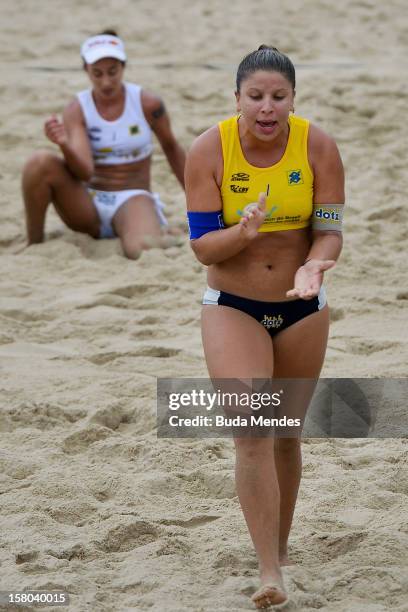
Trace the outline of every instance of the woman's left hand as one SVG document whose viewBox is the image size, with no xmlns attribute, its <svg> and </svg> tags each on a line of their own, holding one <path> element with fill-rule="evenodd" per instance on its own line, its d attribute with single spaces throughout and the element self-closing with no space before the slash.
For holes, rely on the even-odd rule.
<svg viewBox="0 0 408 612">
<path fill-rule="evenodd" d="M 286 293 L 286 297 L 296 297 L 307 300 L 317 296 L 321 287 L 323 279 L 323 272 L 335 266 L 335 260 L 325 260 L 311 259 L 297 270 L 294 281 L 294 288 Z"/>
</svg>

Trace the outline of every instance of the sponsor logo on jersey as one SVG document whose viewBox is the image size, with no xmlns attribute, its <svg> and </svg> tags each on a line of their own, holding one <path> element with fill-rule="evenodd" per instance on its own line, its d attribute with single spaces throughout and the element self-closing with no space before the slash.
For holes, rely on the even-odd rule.
<svg viewBox="0 0 408 612">
<path fill-rule="evenodd" d="M 291 170 L 287 172 L 288 182 L 289 185 L 296 185 L 303 184 L 303 180 L 302 173 L 300 169 L 296 169 L 298 170 Z"/>
<path fill-rule="evenodd" d="M 100 134 L 102 130 L 101 129 L 101 128 L 94 126 L 95 127 L 90 127 L 88 130 L 88 136 L 90 140 L 96 142 L 101 140 L 101 137 L 97 135 Z"/>
<path fill-rule="evenodd" d="M 230 181 L 249 181 L 250 175 L 246 173 L 234 173 L 231 177 Z"/>
<path fill-rule="evenodd" d="M 135 134 L 139 133 L 139 126 L 137 125 L 132 125 L 130 126 L 129 127 L 129 132 L 131 135 L 135 135 Z"/>
<path fill-rule="evenodd" d="M 244 193 L 248 192 L 249 188 L 247 187 L 243 187 L 239 185 L 230 185 L 230 188 L 232 192 L 237 193 Z"/>
<path fill-rule="evenodd" d="M 240 216 L 246 215 L 252 211 L 252 210 L 258 206 L 258 204 L 256 203 L 249 203 L 243 210 L 239 209 L 236 210 L 237 215 Z M 269 211 L 267 213 L 265 218 L 264 223 L 268 223 L 271 222 L 270 219 L 275 211 L 278 210 L 278 206 L 274 205 L 273 205 Z M 272 221 L 274 222 L 277 220 L 273 219 Z"/>
<path fill-rule="evenodd" d="M 275 328 L 279 328 L 283 323 L 283 318 L 280 314 L 277 316 L 272 316 L 264 315 L 264 317 L 261 322 L 267 329 Z"/>
</svg>

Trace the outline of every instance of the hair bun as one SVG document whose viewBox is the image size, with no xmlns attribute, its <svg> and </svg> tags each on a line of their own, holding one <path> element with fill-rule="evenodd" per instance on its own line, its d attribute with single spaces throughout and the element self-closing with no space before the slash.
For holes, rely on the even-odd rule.
<svg viewBox="0 0 408 612">
<path fill-rule="evenodd" d="M 280 53 L 278 49 L 275 47 L 268 45 L 263 44 L 259 46 L 257 50 L 259 51 L 262 50 L 269 50 L 274 51 Z"/>
<path fill-rule="evenodd" d="M 108 35 L 112 36 L 119 37 L 117 31 L 113 29 L 107 29 L 97 35 Z"/>
</svg>

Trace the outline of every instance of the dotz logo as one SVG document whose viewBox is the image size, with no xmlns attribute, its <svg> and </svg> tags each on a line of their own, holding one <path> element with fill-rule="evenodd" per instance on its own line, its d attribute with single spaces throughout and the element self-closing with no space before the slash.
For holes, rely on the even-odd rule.
<svg viewBox="0 0 408 612">
<path fill-rule="evenodd" d="M 302 173 L 300 169 L 296 170 L 291 170 L 287 172 L 288 180 L 288 184 L 290 185 L 294 185 L 303 184 L 303 180 Z"/>
<path fill-rule="evenodd" d="M 248 192 L 249 188 L 247 187 L 243 187 L 239 185 L 230 185 L 230 188 L 232 192 L 237 193 L 244 193 Z"/>
<path fill-rule="evenodd" d="M 249 181 L 250 175 L 245 173 L 234 173 L 231 177 L 230 181 Z"/>
<path fill-rule="evenodd" d="M 268 329 L 273 328 L 279 328 L 283 323 L 283 318 L 280 314 L 277 316 L 272 316 L 264 315 L 264 319 L 260 322 Z"/>
<path fill-rule="evenodd" d="M 319 218 L 322 222 L 327 221 L 327 222 L 336 221 L 340 221 L 340 216 L 338 212 L 328 210 L 323 208 L 318 208 L 320 209 L 315 210 L 315 217 Z"/>
</svg>

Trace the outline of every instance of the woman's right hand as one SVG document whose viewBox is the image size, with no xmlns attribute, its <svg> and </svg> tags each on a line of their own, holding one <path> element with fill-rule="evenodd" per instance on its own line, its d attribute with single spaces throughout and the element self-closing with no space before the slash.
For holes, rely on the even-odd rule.
<svg viewBox="0 0 408 612">
<path fill-rule="evenodd" d="M 258 202 L 250 204 L 245 207 L 243 215 L 240 221 L 241 228 L 248 239 L 253 239 L 257 236 L 259 227 L 261 226 L 265 219 L 266 215 L 266 193 L 259 193 Z"/>
<path fill-rule="evenodd" d="M 47 119 L 44 125 L 44 129 L 46 137 L 52 142 L 60 146 L 64 146 L 67 142 L 67 134 L 64 125 L 56 116 L 57 115 L 53 115 L 48 119 Z"/>
</svg>

